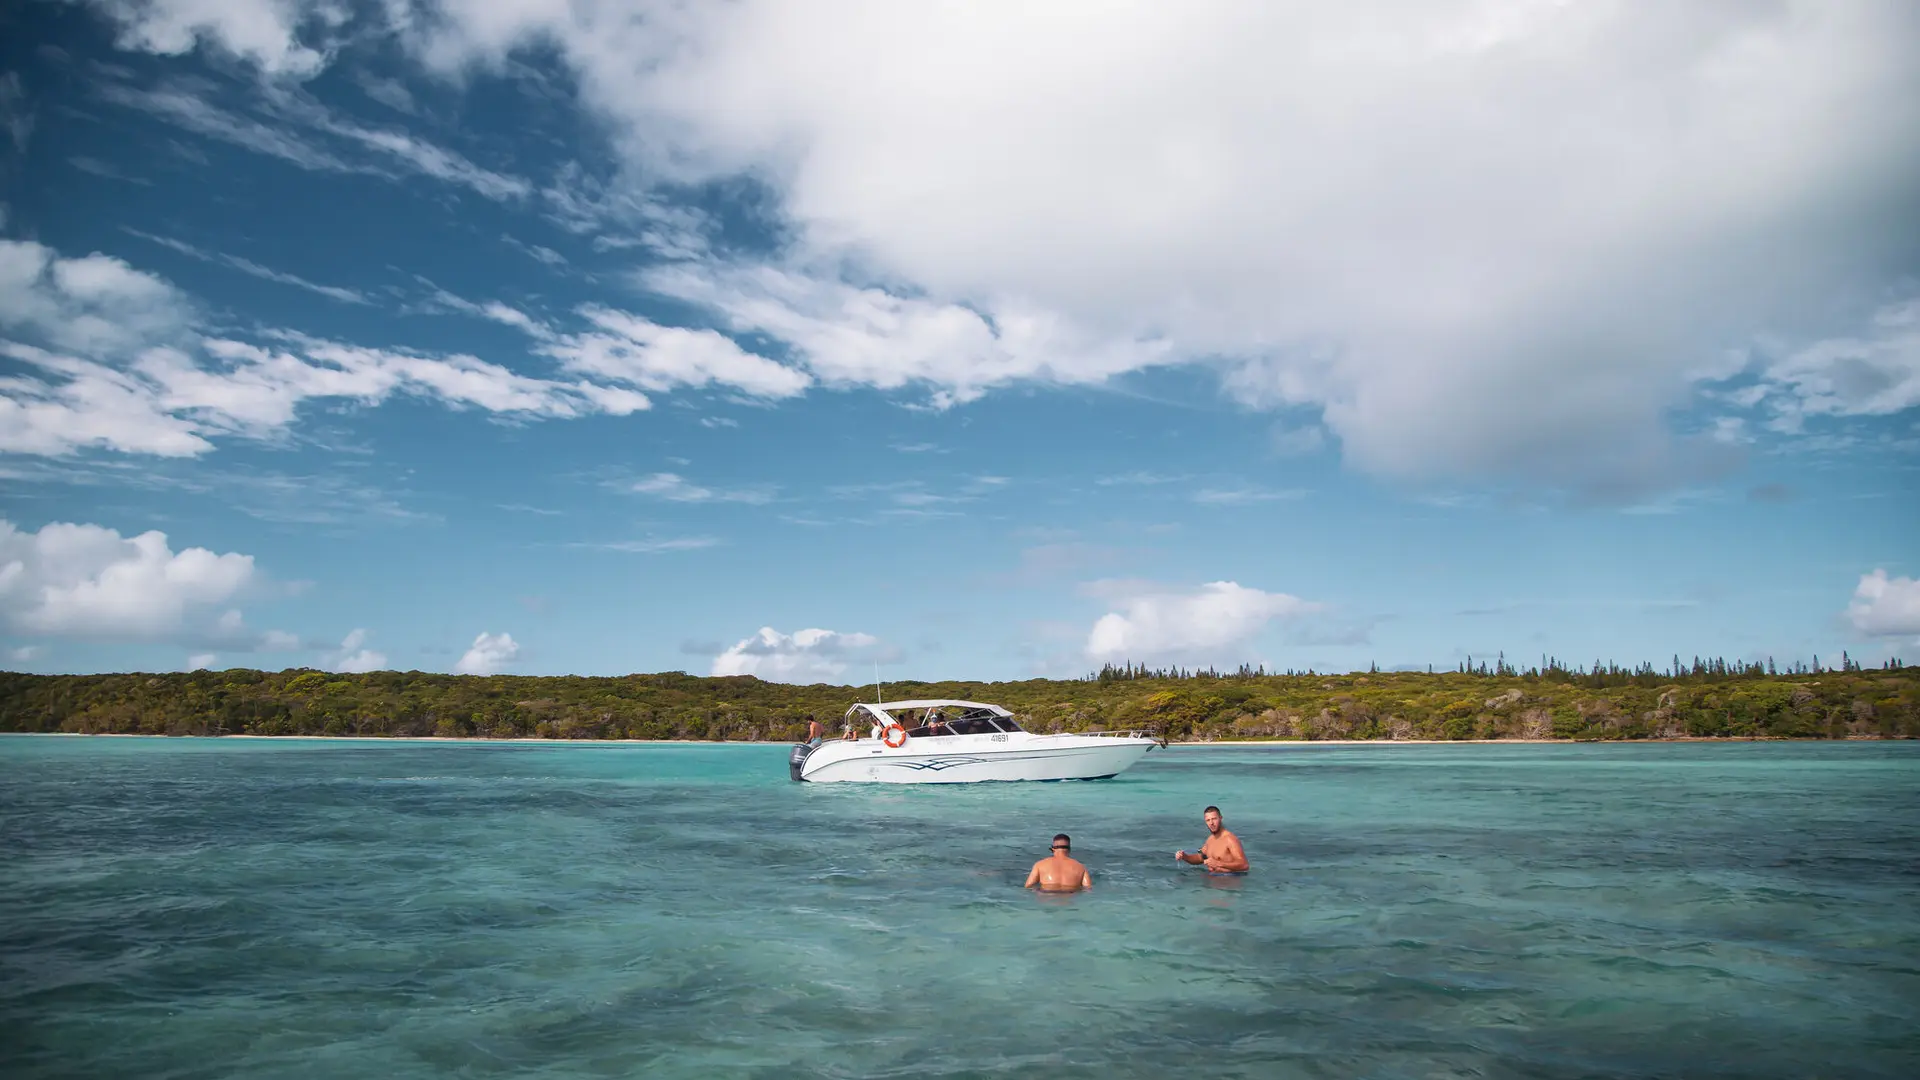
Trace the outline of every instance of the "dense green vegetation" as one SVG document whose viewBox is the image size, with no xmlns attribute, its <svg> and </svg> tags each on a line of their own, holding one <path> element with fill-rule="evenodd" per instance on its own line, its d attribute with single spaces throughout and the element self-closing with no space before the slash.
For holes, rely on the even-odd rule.
<svg viewBox="0 0 1920 1080">
<path fill-rule="evenodd" d="M 1570 670 L 1552 662 L 1521 672 L 1503 662 L 1443 673 L 1265 674 L 1107 669 L 1087 679 L 887 684 L 887 698 L 954 697 L 995 702 L 1012 709 L 1032 731 L 1146 728 L 1176 739 L 1632 739 L 1694 737 L 1920 737 L 1920 677 L 1914 670 L 1804 669 L 1773 675 L 1762 667 L 1699 662 L 1684 670 L 1676 657 L 1674 668 Z M 277 673 L 237 670 L 164 674 L 42 675 L 0 673 L 0 731 L 198 735 L 440 736 L 473 738 L 791 740 L 802 737 L 808 715 L 817 716 L 834 734 L 849 703 L 872 699 L 872 688 L 766 683 L 751 677 L 703 678 L 676 672 L 618 677 L 457 676 L 415 672 L 340 674 L 294 668 Z"/>
</svg>

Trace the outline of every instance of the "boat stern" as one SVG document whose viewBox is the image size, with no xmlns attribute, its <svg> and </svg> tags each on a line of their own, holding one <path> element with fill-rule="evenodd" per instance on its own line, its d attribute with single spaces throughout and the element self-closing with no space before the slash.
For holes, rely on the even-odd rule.
<svg viewBox="0 0 1920 1080">
<path fill-rule="evenodd" d="M 809 743 L 799 743 L 794 745 L 790 754 L 790 777 L 792 781 L 799 782 L 804 781 L 804 768 L 807 760 L 817 747 Z"/>
</svg>

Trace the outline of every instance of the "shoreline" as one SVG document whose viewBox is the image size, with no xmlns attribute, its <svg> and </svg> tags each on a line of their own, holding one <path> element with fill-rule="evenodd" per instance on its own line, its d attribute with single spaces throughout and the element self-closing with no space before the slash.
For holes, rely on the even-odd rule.
<svg viewBox="0 0 1920 1080">
<path fill-rule="evenodd" d="M 172 735 L 129 733 L 37 732 L 0 732 L 0 738 L 17 736 L 86 739 L 154 739 L 241 740 L 267 742 L 331 742 L 589 746 L 709 747 L 732 746 L 793 746 L 796 742 L 763 740 L 747 741 L 596 739 L 558 739 L 534 737 L 495 738 L 475 737 L 354 735 Z M 1850 735 L 1844 739 L 1767 736 L 1689 736 L 1623 739 L 1451 739 L 1193 740 L 1169 743 L 1167 748 L 1184 747 L 1342 747 L 1371 746 L 1518 745 L 1596 745 L 1781 742 L 1788 743 L 1881 742 L 1913 741 L 1908 739 L 1876 735 Z"/>
</svg>

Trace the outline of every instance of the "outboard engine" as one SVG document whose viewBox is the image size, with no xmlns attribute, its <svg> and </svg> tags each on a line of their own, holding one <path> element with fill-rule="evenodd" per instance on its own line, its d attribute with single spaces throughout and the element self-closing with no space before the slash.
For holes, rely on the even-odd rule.
<svg viewBox="0 0 1920 1080">
<path fill-rule="evenodd" d="M 790 776 L 792 780 L 797 782 L 803 780 L 802 772 L 805 762 L 816 747 L 806 743 L 799 743 L 794 745 L 790 757 Z"/>
</svg>

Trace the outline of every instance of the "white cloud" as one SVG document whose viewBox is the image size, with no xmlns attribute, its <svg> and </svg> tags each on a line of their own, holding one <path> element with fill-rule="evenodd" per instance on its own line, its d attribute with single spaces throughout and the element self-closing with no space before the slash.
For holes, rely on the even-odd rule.
<svg viewBox="0 0 1920 1080">
<path fill-rule="evenodd" d="M 177 336 L 185 330 L 192 314 L 187 298 L 161 279 L 133 268 L 117 258 L 98 253 L 78 258 L 62 258 L 51 249 L 31 241 L 0 240 L 0 329 L 30 336 L 53 347 L 90 352 L 118 352 Z"/>
<path fill-rule="evenodd" d="M 306 170 L 370 175 L 391 179 L 412 174 L 459 186 L 496 201 L 517 201 L 534 191 L 529 181 L 482 167 L 455 152 L 400 130 L 370 127 L 339 115 L 293 85 L 268 83 L 254 87 L 247 101 L 257 116 L 225 109 L 211 100 L 211 90 L 203 85 L 180 83 L 143 89 L 109 78 L 100 81 L 94 91 L 110 103 L 144 112 L 197 134 L 280 159 Z"/>
<path fill-rule="evenodd" d="M 1191 499 L 1197 503 L 1215 505 L 1247 505 L 1265 502 L 1294 500 L 1304 497 L 1308 492 L 1301 489 L 1283 489 L 1277 490 L 1243 486 L 1223 489 L 1203 489 L 1194 493 Z"/>
<path fill-rule="evenodd" d="M 526 180 L 492 171 L 477 165 L 458 154 L 400 131 L 371 128 L 339 118 L 310 102 L 304 100 L 294 114 L 316 128 L 395 160 L 408 171 L 467 188 L 489 199 L 504 201 L 521 198 L 531 193 L 532 187 Z"/>
<path fill-rule="evenodd" d="M 26 95 L 18 72 L 8 72 L 0 76 L 0 129 L 5 131 L 15 153 L 24 153 L 35 123 L 35 118 L 31 109 L 26 103 Z M 5 226 L 4 215 L 0 213 L 0 227 Z M 0 210 L 4 210 L 4 204 L 0 204 Z"/>
<path fill-rule="evenodd" d="M 336 5 L 267 0 L 209 3 L 205 0 L 87 0 L 87 4 L 111 19 L 119 29 L 121 48 L 136 48 L 164 55 L 180 55 L 205 44 L 254 63 L 266 74 L 301 77 L 315 74 L 326 64 L 327 52 L 301 43 L 298 38 L 301 29 L 324 29 L 345 17 Z"/>
<path fill-rule="evenodd" d="M 49 523 L 36 532 L 24 532 L 0 518 L 0 621 L 10 632 L 100 640 L 165 641 L 233 640 L 245 634 L 237 611 L 212 612 L 239 597 L 259 579 L 252 556 L 237 553 L 219 554 L 199 546 L 173 552 L 164 533 L 155 530 L 124 538 L 116 530 L 93 524 Z"/>
<path fill-rule="evenodd" d="M 43 647 L 35 645 L 30 645 L 12 648 L 8 650 L 8 656 L 11 662 L 18 663 L 28 663 L 42 655 L 45 651 Z"/>
<path fill-rule="evenodd" d="M 188 657 L 185 668 L 190 671 L 205 670 L 211 668 L 218 658 L 216 653 L 207 652 L 194 654 Z"/>
<path fill-rule="evenodd" d="M 788 635 L 764 626 L 754 635 L 737 642 L 714 659 L 710 672 L 712 676 L 753 675 L 767 681 L 804 684 L 837 681 L 851 662 L 878 658 L 880 640 L 865 633 L 843 633 L 817 628 L 800 630 Z"/>
<path fill-rule="evenodd" d="M 1764 374 L 1774 395 L 1773 403 L 1785 425 L 1796 430 L 1806 415 L 1887 415 L 1920 406 L 1920 296 L 1876 311 L 1865 334 L 1824 340 L 1798 350 L 1766 366 Z"/>
<path fill-rule="evenodd" d="M 683 263 L 646 276 L 647 286 L 711 308 L 730 328 L 778 338 L 809 377 L 830 386 L 916 387 L 943 408 L 1019 380 L 1082 383 L 1169 362 L 1216 365 L 1241 403 L 1312 416 L 1353 465 L 1392 476 L 1498 475 L 1603 488 L 1670 480 L 1714 464 L 1715 443 L 1678 436 L 1668 418 L 1718 372 L 1727 348 L 1767 335 L 1786 342 L 1840 341 L 1890 283 L 1912 275 L 1911 192 L 1920 187 L 1920 13 L 1906 1 L 1643 6 L 1500 0 L 1417 0 L 1371 5 L 821 4 L 389 0 L 375 18 L 429 68 L 446 76 L 505 69 L 527 50 L 552 51 L 627 158 L 623 184 L 568 173 L 538 193 L 550 212 L 606 249 L 641 244 Z M 204 39 L 274 72 L 301 74 L 326 58 L 334 4 L 288 0 L 95 0 L 121 20 L 128 45 L 174 53 Z M 769 266 L 718 262 L 704 240 L 713 222 L 645 187 L 744 178 L 766 184 L 786 243 Z M 1903 359 L 1814 348 L 1779 373 L 1812 410 L 1908 409 Z M 176 122 L 317 169 L 375 167 L 178 94 L 146 106 Z M 439 157 L 400 133 L 351 130 L 309 125 L 360 154 L 502 198 L 519 198 L 520 181 Z M 724 380 L 740 361 L 712 341 L 670 363 L 608 334 L 614 345 L 581 360 L 632 365 L 638 378 Z"/>
<path fill-rule="evenodd" d="M 178 457 L 198 456 L 212 449 L 211 435 L 271 437 L 290 426 L 304 400 L 334 398 L 373 406 L 400 392 L 495 413 L 541 418 L 631 414 L 652 405 L 644 395 L 621 386 L 537 378 L 467 355 L 429 355 L 405 350 L 364 348 L 269 330 L 273 348 L 225 338 L 191 338 L 188 303 L 169 284 L 104 255 L 67 260 L 38 244 L 0 240 L 0 328 L 34 338 L 53 349 L 0 339 L 0 353 L 39 372 L 0 377 L 0 451 L 60 456 L 91 448 Z M 477 308 L 483 315 L 534 332 L 539 324 L 497 302 Z"/>
<path fill-rule="evenodd" d="M 675 502 L 695 503 L 706 502 L 732 502 L 758 505 L 770 502 L 773 496 L 771 491 L 763 488 L 747 488 L 731 490 L 715 489 L 693 484 L 677 474 L 664 472 L 651 475 L 633 483 L 631 488 L 633 492 Z"/>
<path fill-rule="evenodd" d="M 1321 605 L 1290 595 L 1243 587 L 1234 582 L 1218 581 L 1184 592 L 1130 583 L 1109 583 L 1098 589 L 1115 599 L 1118 610 L 1108 612 L 1093 625 L 1084 650 L 1094 661 L 1188 659 L 1217 662 L 1241 659 L 1250 641 L 1275 618 L 1288 618 L 1320 611 Z"/>
<path fill-rule="evenodd" d="M 846 284 L 821 271 L 799 272 L 769 267 L 666 267 L 645 273 L 642 280 L 649 289 L 708 307 L 723 316 L 735 331 L 765 333 L 786 342 L 804 361 L 811 374 L 827 385 L 892 389 L 921 384 L 931 389 L 930 404 L 942 409 L 978 399 L 990 389 L 1026 380 L 1085 385 L 1175 358 L 1167 342 L 1146 337 L 1124 340 L 1102 339 L 1057 314 L 1006 298 L 971 305 L 899 296 L 884 289 Z"/>
<path fill-rule="evenodd" d="M 610 118 L 639 175 L 689 181 L 746 174 L 771 181 L 794 238 L 791 263 L 771 268 L 687 267 L 654 282 L 789 343 L 825 383 L 927 386 L 937 404 L 964 401 L 1013 378 L 1085 381 L 1150 364 L 1221 358 L 1242 401 L 1318 411 L 1352 463 L 1399 476 L 1499 473 L 1600 485 L 1669 474 L 1693 452 L 1662 417 L 1688 400 L 1703 364 L 1763 329 L 1797 341 L 1831 336 L 1830 317 L 1913 266 L 1907 220 L 1920 152 L 1920 64 L 1913 63 L 1916 9 L 1903 2 L 1644 7 L 1460 0 L 1379 5 L 805 5 L 501 4 L 453 0 L 405 33 L 420 56 L 443 70 L 495 65 L 531 42 L 550 43 L 577 74 L 583 97 Z"/>
<path fill-rule="evenodd" d="M 329 670 L 345 673 L 361 673 L 387 669 L 387 657 L 382 653 L 365 647 L 367 632 L 361 628 L 354 628 L 341 642 L 339 648 L 328 656 L 322 664 Z"/>
<path fill-rule="evenodd" d="M 204 137 L 220 140 L 310 171 L 388 175 L 381 170 L 363 163 L 349 162 L 295 132 L 285 123 L 274 125 L 224 110 L 181 88 L 136 89 L 111 81 L 102 81 L 94 91 L 110 103 L 142 111 Z"/>
<path fill-rule="evenodd" d="M 516 659 L 519 651 L 519 646 L 508 633 L 493 634 L 482 631 L 475 639 L 473 643 L 456 664 L 455 671 L 462 674 L 493 674 Z"/>
<path fill-rule="evenodd" d="M 1093 481 L 1099 486 L 1154 486 L 1181 482 L 1187 478 L 1182 476 L 1156 474 L 1143 471 L 1137 471 L 1131 473 L 1101 477 Z"/>
<path fill-rule="evenodd" d="M 224 253 L 210 252 L 176 239 L 152 234 L 125 227 L 123 231 L 200 261 L 225 265 L 254 277 L 303 289 L 342 302 L 363 305 L 372 303 L 366 295 L 355 290 L 315 283 L 299 276 L 270 268 L 242 257 Z"/>
<path fill-rule="evenodd" d="M 638 554 L 655 554 L 668 552 L 705 549 L 719 545 L 721 541 L 717 538 L 705 536 L 688 536 L 684 537 L 655 538 L 621 541 L 571 543 L 570 547 Z"/>
<path fill-rule="evenodd" d="M 1877 569 L 1870 574 L 1862 575 L 1847 613 L 1855 629 L 1864 634 L 1878 636 L 1897 636 L 1920 635 L 1920 580 L 1906 577 L 1890 578 L 1884 569 Z"/>
<path fill-rule="evenodd" d="M 744 350 L 730 338 L 714 331 L 661 326 L 640 317 L 591 305 L 580 312 L 598 331 L 565 336 L 542 350 L 560 361 L 566 370 L 635 385 L 645 390 L 664 391 L 680 387 L 730 386 L 754 397 L 770 399 L 790 398 L 802 394 L 813 380 L 806 374 Z"/>
<path fill-rule="evenodd" d="M 106 366 L 0 341 L 0 354 L 60 377 L 56 382 L 22 375 L 0 378 L 0 452 L 59 456 L 92 447 L 170 457 L 190 457 L 209 451 L 213 444 L 201 436 L 196 422 L 170 414 L 160 403 L 157 389 L 143 380 Z"/>
<path fill-rule="evenodd" d="M 556 269 L 568 266 L 568 261 L 564 255 L 548 247 L 523 241 L 509 234 L 502 234 L 502 241 L 518 249 L 545 265 Z"/>
</svg>

